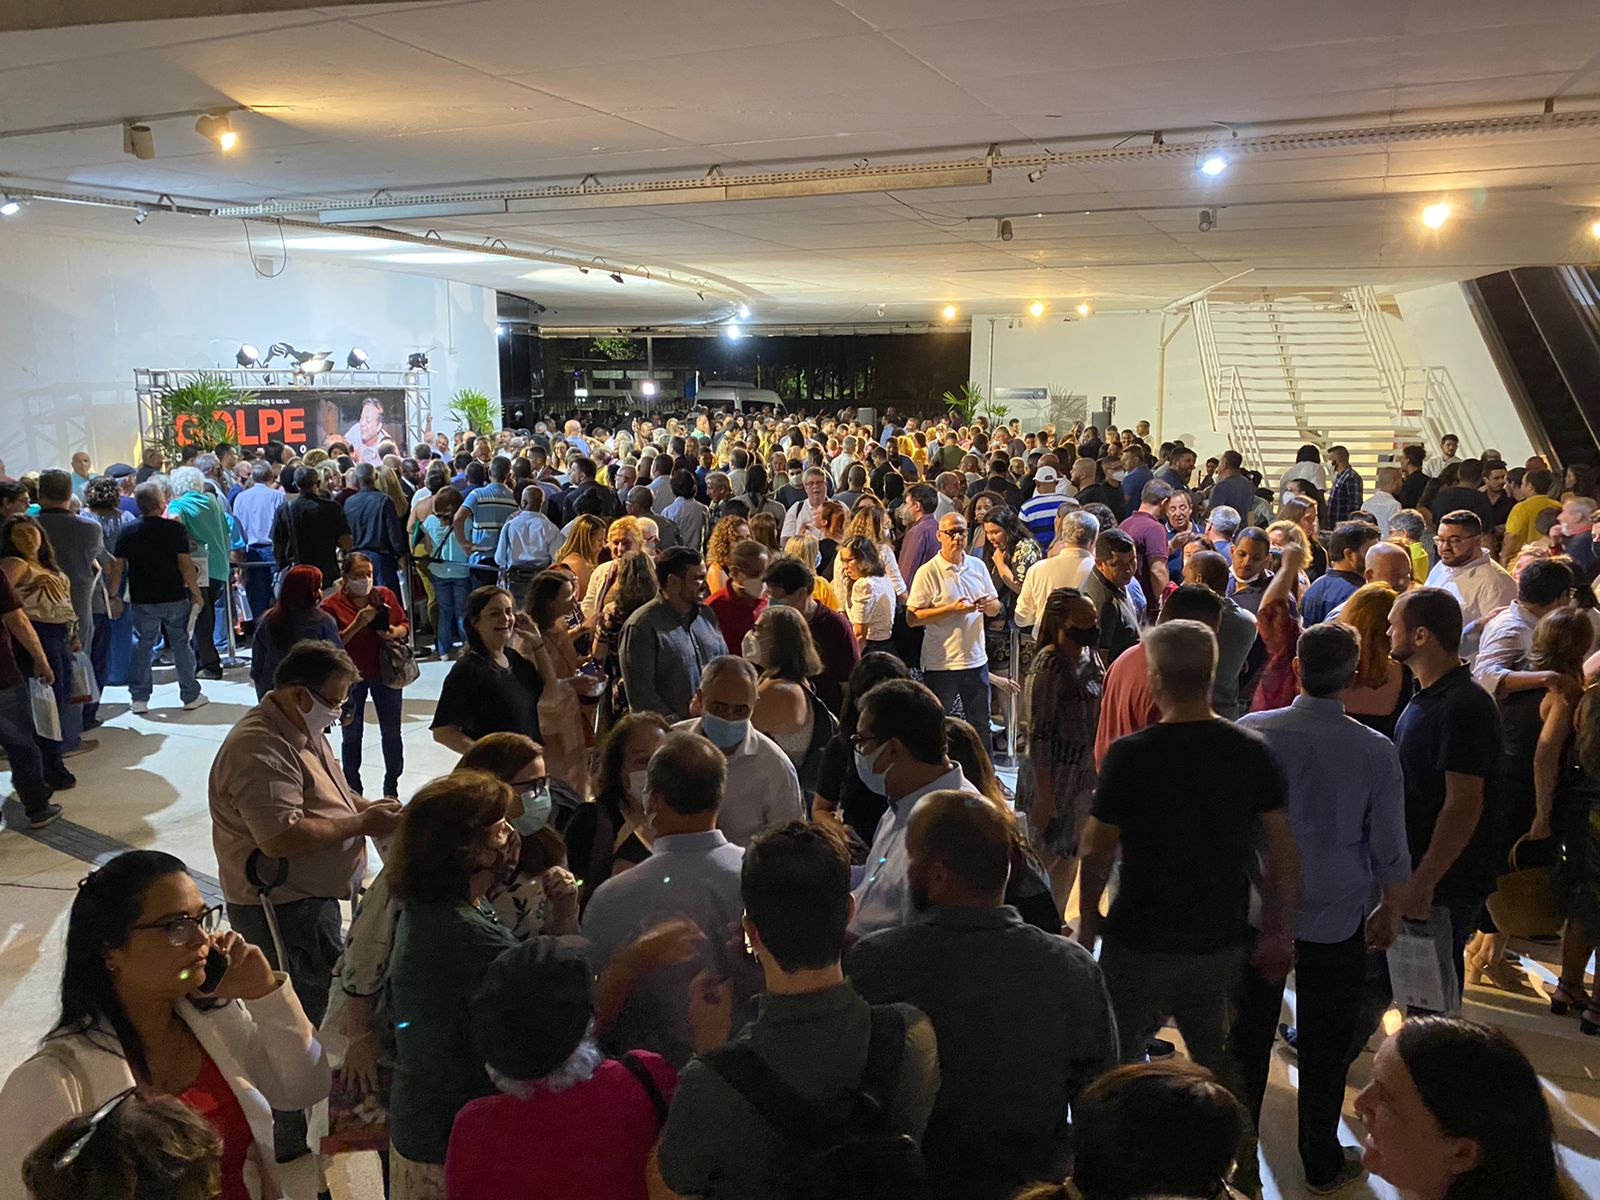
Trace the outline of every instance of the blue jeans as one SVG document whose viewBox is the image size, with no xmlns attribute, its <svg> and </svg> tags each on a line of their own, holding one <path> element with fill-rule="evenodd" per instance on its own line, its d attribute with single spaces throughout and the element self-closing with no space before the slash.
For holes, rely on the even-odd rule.
<svg viewBox="0 0 1600 1200">
<path fill-rule="evenodd" d="M 990 749 L 990 689 L 987 665 L 978 667 L 956 670 L 929 670 L 924 672 L 924 681 L 939 699 L 947 712 L 951 711 L 955 700 L 959 696 L 962 702 L 965 718 L 974 729 L 986 750 Z"/>
<path fill-rule="evenodd" d="M 48 755 L 47 746 L 53 746 L 61 755 L 76 750 L 82 741 L 83 706 L 70 703 L 73 654 L 70 647 L 69 628 L 66 624 L 41 622 L 34 622 L 34 627 L 56 679 L 53 689 L 57 702 L 62 735 L 60 742 L 50 742 L 40 739 L 41 749 Z"/>
<path fill-rule="evenodd" d="M 397 559 L 393 554 L 374 550 L 361 550 L 372 561 L 375 585 L 387 588 L 394 593 L 397 599 L 401 599 Z"/>
<path fill-rule="evenodd" d="M 396 796 L 403 767 L 403 744 L 401 734 L 402 692 L 377 680 L 362 679 L 352 686 L 344 713 L 342 731 L 342 767 L 349 786 L 358 794 L 364 794 L 360 777 L 367 695 L 371 696 L 378 719 L 385 770 L 382 797 Z"/>
<path fill-rule="evenodd" d="M 245 552 L 246 565 L 243 569 L 243 581 L 254 627 L 258 628 L 266 613 L 273 606 L 273 579 L 276 569 L 271 543 L 251 544 Z"/>
<path fill-rule="evenodd" d="M 464 609 L 473 586 L 471 579 L 445 579 L 434 576 L 434 584 L 439 611 L 436 635 L 437 646 L 440 657 L 446 657 L 451 650 L 465 642 L 464 627 Z"/>
<path fill-rule="evenodd" d="M 151 660 L 157 640 L 163 636 L 172 656 L 178 676 L 182 701 L 186 704 L 200 694 L 195 655 L 186 631 L 191 607 L 188 599 L 164 603 L 131 605 L 134 622 L 134 641 L 129 673 L 129 689 L 132 700 L 148 701 L 152 693 Z"/>
<path fill-rule="evenodd" d="M 88 648 L 91 665 L 97 686 L 102 690 L 106 686 L 113 634 L 113 623 L 108 613 L 96 613 L 91 642 Z M 98 701 L 83 706 L 82 719 L 85 728 L 93 728 L 98 722 L 97 715 L 99 705 Z"/>
<path fill-rule="evenodd" d="M 24 680 L 18 684 L 0 690 L 0 748 L 4 749 L 9 758 L 13 786 L 28 815 L 32 817 L 40 815 L 50 802 L 52 789 L 46 780 L 41 744 L 35 735 L 28 682 Z M 66 772 L 60 760 L 58 747 L 54 760 L 57 780 Z"/>
</svg>

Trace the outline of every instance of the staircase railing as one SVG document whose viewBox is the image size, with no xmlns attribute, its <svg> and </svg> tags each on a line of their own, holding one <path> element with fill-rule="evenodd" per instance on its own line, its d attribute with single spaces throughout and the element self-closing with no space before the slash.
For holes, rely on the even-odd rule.
<svg viewBox="0 0 1600 1200">
<path fill-rule="evenodd" d="M 1220 355 L 1218 350 L 1208 302 L 1202 298 L 1193 302 L 1190 307 L 1196 335 L 1205 387 L 1212 430 L 1216 433 L 1219 429 L 1220 388 L 1219 379 L 1221 370 Z"/>
<path fill-rule="evenodd" d="M 1217 414 L 1227 425 L 1230 447 L 1239 451 L 1247 464 L 1260 468 L 1265 465 L 1264 454 L 1252 420 L 1244 384 L 1237 367 L 1220 367 L 1216 375 L 1217 397 Z"/>
<path fill-rule="evenodd" d="M 1486 447 L 1486 441 L 1469 407 L 1461 396 L 1447 368 L 1441 367 L 1416 366 L 1405 368 L 1405 383 L 1408 409 L 1415 411 L 1430 449 L 1438 446 L 1445 434 L 1456 434 L 1464 449 L 1476 454 Z"/>
<path fill-rule="evenodd" d="M 1375 290 L 1369 286 L 1349 288 L 1346 294 L 1358 317 L 1384 392 L 1384 400 L 1398 429 L 1411 425 L 1406 408 L 1406 366 L 1388 326 Z"/>
</svg>

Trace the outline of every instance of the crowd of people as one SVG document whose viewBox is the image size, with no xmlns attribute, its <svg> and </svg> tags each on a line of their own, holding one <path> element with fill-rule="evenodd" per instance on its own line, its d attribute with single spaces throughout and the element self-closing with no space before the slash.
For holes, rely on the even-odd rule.
<svg viewBox="0 0 1600 1200">
<path fill-rule="evenodd" d="M 0 486 L 0 743 L 32 826 L 55 821 L 108 687 L 148 712 L 155 662 L 171 662 L 185 710 L 243 645 L 259 702 L 230 730 L 209 772 L 210 817 L 225 905 L 208 907 L 181 860 L 132 850 L 95 869 L 71 905 L 61 1018 L 0 1091 L 0 1135 L 12 1150 L 0 1197 L 282 1197 L 276 1166 L 306 1153 L 353 1103 L 383 1132 L 386 1190 L 397 1200 L 580 1197 L 1117 1198 L 1261 1193 L 1256 1142 L 1275 1043 L 1297 1055 L 1297 1145 L 1307 1191 L 1333 1195 L 1373 1172 L 1423 1200 L 1565 1196 L 1537 1075 L 1507 1037 L 1456 1017 L 1465 982 L 1532 992 L 1487 904 L 1509 862 L 1540 867 L 1566 915 L 1552 1012 L 1600 1034 L 1600 1001 L 1585 984 L 1600 928 L 1600 707 L 1593 471 L 1440 450 L 1408 446 L 1367 485 L 1344 446 L 1306 447 L 1278 480 L 1133 429 L 907 418 L 714 414 L 586 428 L 578 419 L 376 450 L 190 449 L 169 476 L 159 449 L 97 475 L 87 457 Z M 1395 1000 L 1385 953 L 1400 936 L 1434 939 L 1446 969 L 1438 1014 L 1415 1013 L 1382 1043 L 1356 1107 L 1367 1132 L 1360 1148 L 1338 1139 L 1349 1071 Z M 449 662 L 430 727 L 457 767 L 402 797 L 401 699 L 430 653 Z M 362 776 L 367 698 L 379 724 L 382 785 Z M 1293 971 L 1296 1020 L 1279 1021 Z M 1013 790 L 994 765 L 1015 749 Z M 1187 1062 L 1158 1033 L 1174 1025 Z"/>
</svg>

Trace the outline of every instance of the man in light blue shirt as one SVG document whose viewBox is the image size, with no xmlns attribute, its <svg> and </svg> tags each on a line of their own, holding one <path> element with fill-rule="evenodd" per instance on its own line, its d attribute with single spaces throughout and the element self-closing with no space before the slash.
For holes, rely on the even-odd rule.
<svg viewBox="0 0 1600 1200">
<path fill-rule="evenodd" d="M 688 919 L 706 935 L 696 960 L 652 971 L 632 991 L 608 1032 L 611 1043 L 655 1051 L 681 1069 L 695 1050 L 688 1018 L 690 981 L 703 968 L 727 979 L 734 971 L 727 940 L 744 913 L 739 880 L 745 850 L 729 842 L 715 826 L 728 768 L 722 751 L 697 733 L 671 732 L 649 761 L 644 806 L 656 834 L 649 859 L 611 877 L 596 889 L 583 915 L 582 932 L 591 944 L 591 963 L 598 974 L 623 949 L 663 922 Z"/>
<path fill-rule="evenodd" d="M 909 923 L 915 914 L 908 874 L 907 829 L 913 807 L 922 797 L 940 790 L 980 794 L 948 756 L 944 705 L 927 686 L 908 680 L 890 680 L 872 689 L 861 701 L 853 742 L 856 773 L 868 788 L 887 797 L 890 804 L 878 824 L 866 862 L 865 876 L 853 892 L 857 907 L 849 928 L 857 937 Z"/>
<path fill-rule="evenodd" d="M 1308 1188 L 1320 1194 L 1363 1174 L 1358 1160 L 1337 1138 L 1347 1073 L 1377 1017 L 1364 996 L 1367 953 L 1386 949 L 1397 936 L 1412 868 L 1405 827 L 1403 771 L 1393 742 L 1346 715 L 1338 696 L 1354 679 L 1360 655 L 1359 636 L 1348 626 L 1332 623 L 1310 627 L 1300 637 L 1295 663 L 1302 690 L 1290 707 L 1246 715 L 1238 724 L 1263 736 L 1286 778 L 1290 823 L 1301 857 L 1301 889 L 1295 919 L 1299 1145 Z M 1232 1042 L 1257 1117 L 1265 1088 L 1274 1028 L 1282 1001 L 1283 981 L 1271 982 L 1247 967 Z M 1382 902 L 1372 910 L 1372 897 L 1381 890 Z"/>
<path fill-rule="evenodd" d="M 501 530 L 516 512 L 516 497 L 505 485 L 510 471 L 510 460 L 499 456 L 488 465 L 489 482 L 473 490 L 465 497 L 454 518 L 455 533 L 472 546 L 472 578 L 475 587 L 495 583 L 498 573 L 494 560 Z"/>
<path fill-rule="evenodd" d="M 564 539 L 561 531 L 543 512 L 545 493 L 538 485 L 529 485 L 524 489 L 521 509 L 501 528 L 493 559 L 501 568 L 524 567 L 542 570 L 549 567 L 555 560 Z"/>
<path fill-rule="evenodd" d="M 273 580 L 276 569 L 272 546 L 272 526 L 278 511 L 286 501 L 286 495 L 274 481 L 272 465 L 262 459 L 251 466 L 251 484 L 239 493 L 234 502 L 233 513 L 246 546 L 245 555 L 244 584 L 254 620 L 260 621 L 273 604 Z"/>
</svg>

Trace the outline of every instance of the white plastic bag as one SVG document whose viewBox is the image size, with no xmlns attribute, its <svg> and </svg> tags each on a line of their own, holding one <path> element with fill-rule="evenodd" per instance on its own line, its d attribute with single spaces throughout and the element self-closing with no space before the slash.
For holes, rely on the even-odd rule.
<svg viewBox="0 0 1600 1200">
<path fill-rule="evenodd" d="M 96 704 L 100 698 L 100 691 L 89 656 L 85 651 L 79 651 L 74 654 L 70 693 L 70 702 L 77 704 Z"/>
<path fill-rule="evenodd" d="M 1403 1007 L 1449 1014 L 1459 1013 L 1460 999 L 1456 994 L 1449 911 L 1442 906 L 1435 906 L 1431 918 L 1425 922 L 1404 920 L 1401 932 L 1386 953 L 1394 1001 Z"/>
<path fill-rule="evenodd" d="M 29 680 L 29 685 L 35 728 L 38 735 L 45 740 L 58 741 L 62 740 L 61 722 L 55 694 L 53 688 L 35 677 Z"/>
</svg>

